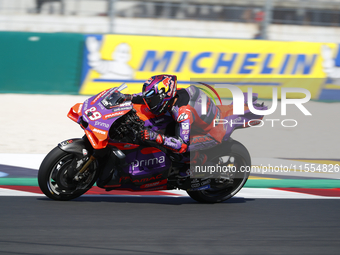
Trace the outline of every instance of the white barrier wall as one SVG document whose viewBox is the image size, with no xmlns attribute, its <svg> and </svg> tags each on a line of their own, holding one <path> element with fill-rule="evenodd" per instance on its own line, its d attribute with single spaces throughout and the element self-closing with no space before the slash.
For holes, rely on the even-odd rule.
<svg viewBox="0 0 340 255">
<path fill-rule="evenodd" d="M 120 18 L 116 17 L 114 24 L 114 32 L 120 34 L 134 34 L 149 35 L 199 37 L 231 38 L 246 39 L 253 39 L 258 32 L 258 27 L 256 24 L 224 22 L 182 20 L 166 19 L 128 18 Z M 64 16 L 54 15 L 55 16 L 45 15 L 0 15 L 0 31 L 7 31 L 47 32 L 67 32 L 90 33 L 108 33 L 109 29 L 109 19 L 105 17 Z M 288 41 L 335 42 L 340 43 L 340 27 L 334 27 L 297 26 L 291 25 L 271 25 L 269 28 L 269 39 L 273 40 Z"/>
</svg>

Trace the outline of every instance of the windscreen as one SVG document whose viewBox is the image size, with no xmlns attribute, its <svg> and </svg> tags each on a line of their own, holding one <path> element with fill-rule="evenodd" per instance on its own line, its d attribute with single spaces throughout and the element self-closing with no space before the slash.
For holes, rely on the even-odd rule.
<svg viewBox="0 0 340 255">
<path fill-rule="evenodd" d="M 122 103 L 125 101 L 125 95 L 116 90 L 112 90 L 112 91 L 108 93 L 108 95 L 100 102 L 106 107 L 104 108 L 111 109 L 113 107 Z"/>
</svg>

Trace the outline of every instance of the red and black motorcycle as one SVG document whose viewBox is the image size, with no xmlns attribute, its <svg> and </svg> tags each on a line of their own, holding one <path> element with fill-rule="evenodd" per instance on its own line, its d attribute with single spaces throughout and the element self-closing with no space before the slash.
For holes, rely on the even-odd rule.
<svg viewBox="0 0 340 255">
<path fill-rule="evenodd" d="M 189 176 L 182 177 L 179 173 L 185 168 L 189 169 L 189 165 L 178 162 L 174 154 L 159 146 L 138 140 L 138 135 L 147 125 L 155 125 L 166 134 L 172 134 L 174 121 L 171 116 L 162 116 L 158 117 L 151 114 L 145 106 L 132 104 L 121 91 L 126 88 L 125 83 L 119 87 L 106 90 L 80 103 L 74 105 L 68 114 L 69 118 L 78 123 L 85 133 L 83 138 L 68 139 L 58 144 L 45 158 L 40 167 L 38 175 L 39 187 L 46 196 L 55 200 L 70 200 L 78 197 L 87 192 L 94 184 L 108 191 L 116 189 L 135 191 L 147 191 L 181 189 L 187 191 L 190 197 L 200 202 L 213 203 L 224 201 L 234 196 L 246 183 L 250 171 L 241 171 L 241 168 L 250 169 L 251 159 L 247 149 L 240 143 L 234 140 L 230 136 L 234 129 L 246 127 L 242 124 L 254 119 L 262 118 L 264 116 L 256 116 L 246 109 L 245 114 L 240 116 L 232 115 L 232 105 L 222 108 L 231 110 L 228 118 L 237 119 L 239 124 L 227 129 L 222 143 L 216 146 L 212 153 L 208 154 L 209 162 L 221 167 L 225 167 L 236 170 L 226 176 L 210 178 L 197 176 L 193 178 Z"/>
</svg>

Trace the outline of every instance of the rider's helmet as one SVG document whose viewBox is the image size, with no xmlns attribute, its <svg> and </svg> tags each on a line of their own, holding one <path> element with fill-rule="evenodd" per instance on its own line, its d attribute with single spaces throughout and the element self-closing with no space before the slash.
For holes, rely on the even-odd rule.
<svg viewBox="0 0 340 255">
<path fill-rule="evenodd" d="M 142 95 L 145 103 L 149 109 L 153 114 L 158 115 L 165 113 L 171 106 L 177 92 L 177 77 L 174 75 L 157 75 L 152 77 L 143 84 Z"/>
</svg>

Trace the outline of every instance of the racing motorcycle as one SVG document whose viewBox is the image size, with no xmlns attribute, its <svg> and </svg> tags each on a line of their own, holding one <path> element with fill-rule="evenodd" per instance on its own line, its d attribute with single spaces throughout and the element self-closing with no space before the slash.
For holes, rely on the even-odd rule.
<svg viewBox="0 0 340 255">
<path fill-rule="evenodd" d="M 156 127 L 167 135 L 173 135 L 175 122 L 171 116 L 156 116 L 149 112 L 145 105 L 133 104 L 122 91 L 128 87 L 124 83 L 121 86 L 109 89 L 89 98 L 82 103 L 75 104 L 68 113 L 69 118 L 79 124 L 86 134 L 81 138 L 69 139 L 61 142 L 51 151 L 47 155 L 41 164 L 38 174 L 38 181 L 41 191 L 48 197 L 55 200 L 69 200 L 77 198 L 88 191 L 95 184 L 106 191 L 115 190 L 144 191 L 167 190 L 180 189 L 186 191 L 190 197 L 199 202 L 206 203 L 215 203 L 224 201 L 234 196 L 245 184 L 250 174 L 251 160 L 249 153 L 243 145 L 230 137 L 231 133 L 236 129 L 257 125 L 263 117 L 255 115 L 249 111 L 245 102 L 245 115 L 232 115 L 233 105 L 221 106 L 220 110 L 229 111 L 225 115 L 224 128 L 225 134 L 222 142 L 211 151 L 206 152 L 210 163 L 234 171 L 226 171 L 225 175 L 211 176 L 194 174 L 182 175 L 190 169 L 190 164 L 179 162 L 177 155 L 155 143 L 146 143 L 138 138 L 138 134 L 146 127 Z M 259 110 L 267 107 L 256 103 L 257 98 L 253 96 L 253 102 Z M 234 121 L 234 125 L 228 125 L 227 120 Z"/>
</svg>

